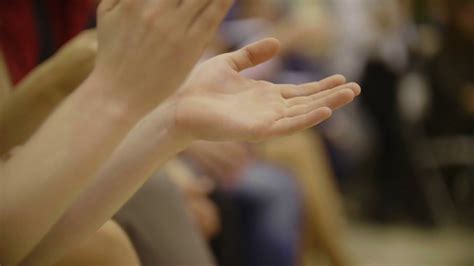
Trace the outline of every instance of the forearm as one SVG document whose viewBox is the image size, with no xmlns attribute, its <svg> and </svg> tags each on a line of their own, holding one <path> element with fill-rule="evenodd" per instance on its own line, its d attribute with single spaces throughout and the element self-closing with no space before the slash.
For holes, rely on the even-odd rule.
<svg viewBox="0 0 474 266">
<path fill-rule="evenodd" d="M 87 32 L 80 35 L 77 40 L 68 45 L 50 59 L 38 67 L 20 83 L 3 103 L 0 107 L 0 134 L 2 137 L 0 141 L 0 156 L 6 153 L 16 146 L 24 143 L 38 128 L 56 107 L 81 84 L 91 71 L 94 65 L 96 50 L 95 32 Z"/>
<path fill-rule="evenodd" d="M 67 99 L 43 125 L 34 136 L 3 165 L 2 170 L 1 186 L 3 190 L 1 203 L 2 213 L 0 230 L 0 263 L 7 265 L 15 264 L 30 251 L 57 221 L 102 164 L 109 156 L 117 145 L 142 114 L 133 110 L 126 110 L 123 103 L 113 100 L 113 92 L 111 88 L 104 89 L 104 85 L 101 80 L 91 77 L 72 95 Z"/>
<path fill-rule="evenodd" d="M 85 241 L 77 245 L 54 265 L 57 266 L 81 266 L 86 265 L 109 266 L 139 266 L 140 262 L 132 243 L 127 234 L 117 223 L 111 220 L 102 226 L 98 231 L 93 234 Z"/>
<path fill-rule="evenodd" d="M 159 108 L 164 112 L 156 111 L 136 125 L 107 162 L 101 169 L 93 180 L 82 193 L 79 198 L 29 256 L 23 265 L 50 265 L 72 248 L 79 244 L 98 229 L 120 209 L 146 181 L 156 169 L 177 153 L 181 151 L 190 143 L 189 139 L 173 129 L 167 121 L 167 109 L 166 105 Z"/>
<path fill-rule="evenodd" d="M 3 216 L 1 221 L 0 263 L 6 265 L 15 264 L 31 251 L 73 203 L 81 191 L 115 149 L 117 145 L 137 121 L 171 95 L 183 83 L 232 5 L 232 0 L 192 1 L 180 1 L 179 5 L 173 0 L 157 1 L 101 1 L 98 10 L 98 32 L 100 45 L 94 73 L 100 75 L 106 85 L 94 84 L 94 79 L 89 79 L 46 121 L 40 129 L 4 166 L 1 188 L 5 188 L 2 202 Z M 149 142 L 139 144 L 147 152 L 157 152 Z M 183 107 L 182 118 L 184 125 L 192 111 Z M 140 174 L 148 173 L 154 167 L 144 168 Z M 125 160 L 120 160 L 121 167 L 132 163 Z M 126 113 L 127 119 L 119 119 Z M 188 106 L 184 99 L 182 106 Z M 120 170 L 112 173 L 123 174 Z M 109 103 L 119 103 L 117 107 Z M 122 148 L 128 153 L 130 148 Z M 138 141 L 132 136 L 132 142 Z M 190 95 L 188 101 L 193 102 Z M 134 168 L 127 171 L 133 172 Z"/>
</svg>

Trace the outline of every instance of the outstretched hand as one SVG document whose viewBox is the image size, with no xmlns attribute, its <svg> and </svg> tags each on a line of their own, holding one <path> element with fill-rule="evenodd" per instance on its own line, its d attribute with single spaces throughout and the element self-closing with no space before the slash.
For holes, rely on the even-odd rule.
<svg viewBox="0 0 474 266">
<path fill-rule="evenodd" d="M 253 67 L 267 61 L 272 58 L 278 53 L 280 46 L 278 41 L 274 39 L 265 39 L 244 48 L 236 52 L 220 55 L 198 66 L 178 94 L 172 100 L 174 125 L 179 131 L 184 132 L 194 139 L 217 141 L 235 140 L 242 141 L 259 141 L 273 137 L 287 135 L 317 125 L 331 117 L 333 111 L 338 109 L 351 102 L 362 92 L 358 84 L 346 82 L 344 76 L 336 75 L 318 82 L 301 85 L 280 85 L 267 82 L 248 79 L 239 74 L 243 70 Z"/>
<path fill-rule="evenodd" d="M 204 49 L 213 36 L 228 10 L 232 4 L 233 0 L 162 0 L 158 1 L 142 0 L 102 0 L 98 10 L 98 31 L 99 47 L 96 66 L 92 76 L 100 80 L 102 87 L 113 91 L 112 96 L 132 107 L 145 108 L 149 111 L 170 95 L 182 84 L 201 56 Z"/>
</svg>

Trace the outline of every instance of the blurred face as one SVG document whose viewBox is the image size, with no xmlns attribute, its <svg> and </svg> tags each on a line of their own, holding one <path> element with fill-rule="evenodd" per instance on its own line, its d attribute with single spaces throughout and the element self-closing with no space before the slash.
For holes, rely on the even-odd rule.
<svg viewBox="0 0 474 266">
<path fill-rule="evenodd" d="M 456 15 L 456 23 L 460 30 L 469 38 L 474 41 L 474 1 L 467 2 L 469 3 L 464 4 L 457 10 Z"/>
<path fill-rule="evenodd" d="M 278 2 L 273 0 L 250 0 L 246 1 L 240 2 L 243 3 L 244 16 L 249 17 L 256 17 L 263 18 L 271 20 L 275 19 L 278 15 Z"/>
</svg>

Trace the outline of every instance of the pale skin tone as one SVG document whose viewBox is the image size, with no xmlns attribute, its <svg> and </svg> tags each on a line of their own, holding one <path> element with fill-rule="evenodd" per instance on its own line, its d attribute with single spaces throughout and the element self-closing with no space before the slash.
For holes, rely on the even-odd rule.
<svg viewBox="0 0 474 266">
<path fill-rule="evenodd" d="M 74 90 L 91 71 L 97 51 L 97 43 L 95 31 L 87 31 L 78 36 L 63 48 L 52 58 L 37 68 L 20 83 L 9 95 L 2 98 L 3 102 L 0 106 L 0 133 L 0 153 L 4 154 L 12 147 L 22 143 L 28 138 L 63 99 Z M 219 177 L 219 181 L 231 185 L 237 175 L 228 173 L 236 173 L 248 160 L 250 155 L 244 144 L 233 142 L 197 142 L 187 149 L 187 153 L 192 155 L 207 169 L 212 176 Z M 289 162 L 306 162 L 314 171 L 305 171 L 306 180 L 313 185 L 303 185 L 311 198 L 307 202 L 313 205 L 318 205 L 323 209 L 327 206 L 336 206 L 335 201 L 328 199 L 331 189 L 323 185 L 326 180 L 315 182 L 314 177 L 321 178 L 326 176 L 324 164 L 318 165 L 314 164 L 320 156 L 308 156 L 307 149 L 315 147 L 315 145 L 307 145 L 283 144 L 277 140 L 273 146 L 280 152 L 272 152 L 266 157 L 285 165 Z M 201 201 L 193 197 L 189 204 L 205 235 L 215 231 L 215 215 L 208 215 L 214 208 L 200 208 L 210 203 L 206 203 L 203 196 Z M 343 243 L 335 238 L 340 229 L 335 227 L 338 224 L 331 220 L 327 213 L 323 214 L 318 213 L 307 217 L 318 216 L 313 220 L 318 228 L 334 227 L 332 230 L 318 230 L 322 235 L 324 247 L 336 247 Z M 281 153 L 290 155 L 280 160 L 274 160 L 274 156 Z M 300 134 L 289 137 L 290 139 L 299 138 L 305 134 Z M 185 189 L 193 188 L 193 184 L 186 184 Z M 330 248 L 331 252 L 336 254 L 332 257 L 339 258 L 336 253 L 332 251 L 337 248 Z M 0 78 L 7 78 L 6 70 Z M 298 171 L 306 167 L 292 167 Z M 2 87 L 8 90 L 8 85 Z M 194 195 L 200 193 L 185 193 Z M 308 207 L 308 211 L 315 209 Z M 101 239 L 99 236 L 92 239 Z M 81 247 L 81 251 L 87 250 Z M 124 251 L 119 253 L 125 255 Z M 321 192 L 313 193 L 317 190 Z M 103 232 L 99 230 L 97 234 Z M 334 265 L 344 265 L 340 263 Z"/>
<path fill-rule="evenodd" d="M 258 141 L 269 137 L 285 135 L 320 123 L 329 117 L 332 109 L 336 109 L 352 101 L 356 95 L 360 93 L 360 88 L 355 84 L 346 84 L 342 76 L 335 76 L 319 82 L 300 86 L 263 83 L 243 78 L 238 72 L 268 60 L 277 54 L 279 42 L 271 38 L 259 42 L 234 53 L 219 56 L 199 66 L 179 92 L 142 120 L 131 132 L 96 176 L 93 183 L 86 188 L 78 200 L 66 213 L 24 263 L 28 265 L 47 265 L 52 262 L 44 259 L 50 259 L 52 254 L 61 254 L 81 241 L 83 237 L 94 232 L 118 210 L 139 188 L 153 172 L 170 158 L 198 139 L 211 140 L 229 140 Z M 245 102 L 249 117 L 243 117 L 239 111 L 240 106 L 225 103 Z M 262 101 L 262 98 L 274 92 L 281 96 L 278 102 Z M 197 112 L 202 106 L 194 101 L 206 103 L 206 110 Z M 261 110 L 266 114 L 262 116 L 251 115 Z M 295 105 L 300 111 L 301 115 L 295 115 Z M 303 101 L 309 106 L 300 109 Z M 213 75 L 220 75 L 219 79 Z"/>
<path fill-rule="evenodd" d="M 13 89 L 8 89 L 9 93 L 0 99 L 4 101 L 0 104 L 0 157 L 4 156 L 14 147 L 24 143 L 32 134 L 43 123 L 45 119 L 64 98 L 74 91 L 87 77 L 93 68 L 97 49 L 97 39 L 95 31 L 84 31 L 64 47 L 51 58 L 36 68 L 20 83 Z M 4 78 L 8 77 L 6 70 L 3 74 Z"/>
<path fill-rule="evenodd" d="M 245 143 L 235 142 L 219 142 L 199 141 L 190 146 L 184 153 L 185 156 L 189 157 L 194 161 L 198 163 L 200 167 L 204 170 L 206 174 L 216 179 L 218 183 L 226 187 L 231 187 L 239 182 L 240 173 L 253 159 L 250 149 Z"/>
<path fill-rule="evenodd" d="M 63 47 L 57 54 L 36 68 L 13 89 L 10 88 L 7 82 L 0 85 L 0 90 L 5 89 L 7 93 L 0 97 L 0 125 L 0 154 L 6 154 L 14 147 L 24 143 L 37 129 L 60 102 L 76 89 L 92 70 L 97 52 L 97 40 L 95 30 L 88 30 L 80 34 Z M 72 250 L 56 265 L 139 265 L 132 246 L 125 233 L 112 221 L 108 221 L 94 235 Z M 177 182 L 188 200 L 189 209 L 204 235 L 209 237 L 218 231 L 218 214 L 210 201 L 206 197 L 209 192 L 208 188 L 194 178 L 178 173 L 184 171 L 174 171 L 170 176 L 177 176 L 172 180 L 185 178 L 184 182 Z M 0 79 L 8 80 L 7 71 L 0 68 Z M 105 246 L 109 247 L 105 250 L 99 247 Z M 167 172 L 169 167 L 165 167 Z"/>
<path fill-rule="evenodd" d="M 73 246 L 96 231 L 140 186 L 149 174 L 196 139 L 258 141 L 271 137 L 285 135 L 316 125 L 330 117 L 332 111 L 352 101 L 361 89 L 354 84 L 346 84 L 342 77 L 336 76 L 321 82 L 301 86 L 279 85 L 245 79 L 237 75 L 239 71 L 265 61 L 274 56 L 278 49 L 278 42 L 272 39 L 263 41 L 236 53 L 223 55 L 197 69 L 180 92 L 152 111 L 154 107 L 174 91 L 189 72 L 209 38 L 209 23 L 215 21 L 215 28 L 230 6 L 230 2 L 217 0 L 196 8 L 200 1 L 185 1 L 178 5 L 176 1 L 163 1 L 153 4 L 148 1 L 102 1 L 99 13 L 99 52 L 96 68 L 85 83 L 62 104 L 35 135 L 2 166 L 2 216 L 0 221 L 2 225 L 0 249 L 2 264 L 9 265 L 19 263 L 39 265 L 61 257 L 65 248 Z M 175 13 L 183 12 L 195 18 L 180 31 L 178 26 L 168 33 L 157 21 L 157 17 L 172 19 L 166 12 Z M 201 78 L 211 72 L 218 73 L 213 83 Z M 96 203 L 93 209 L 82 209 L 92 202 Z M 176 64 L 176 58 L 180 58 L 177 68 L 169 67 Z M 225 72 L 228 83 L 221 83 Z M 161 84 L 157 90 L 151 84 Z M 72 218 L 85 219 L 83 223 Z M 111 27 L 120 23 L 123 27 Z"/>
<path fill-rule="evenodd" d="M 15 265 L 31 251 L 59 219 L 129 131 L 139 120 L 173 92 L 184 80 L 200 56 L 205 46 L 232 3 L 226 0 L 200 1 L 181 1 L 165 0 L 158 2 L 133 0 L 119 1 L 103 0 L 99 8 L 99 52 L 95 68 L 90 76 L 52 115 L 26 144 L 15 152 L 1 168 L 1 187 L 0 248 L 0 264 L 5 265 Z M 175 27 L 169 28 L 174 23 Z"/>
<path fill-rule="evenodd" d="M 4 133 L 1 141 L 5 148 L 2 152 L 8 151 L 8 148 L 17 145 L 30 136 L 35 129 L 63 98 L 75 89 L 73 88 L 80 84 L 80 80 L 91 71 L 97 47 L 95 32 L 89 31 L 80 35 L 63 48 L 59 53 L 38 68 L 21 83 L 17 87 L 8 99 L 7 104 L 1 106 L 0 124 L 5 126 L 1 131 L 9 130 L 11 138 L 5 138 Z M 226 157 L 220 152 L 212 156 L 213 160 L 207 160 L 203 149 L 199 148 L 194 155 L 204 157 L 205 161 L 211 164 L 210 168 L 220 170 L 216 172 L 211 171 L 214 176 L 222 176 L 225 181 L 229 180 L 227 173 L 233 172 L 241 167 L 243 160 L 236 160 L 242 156 L 245 162 L 248 158 L 248 152 L 238 144 L 234 142 L 219 143 L 209 142 L 199 142 L 206 146 L 217 146 L 216 151 L 220 151 L 223 145 Z M 196 217 L 201 221 L 201 217 L 208 217 L 204 208 L 199 208 L 193 199 L 191 206 Z M 215 226 L 207 227 L 205 222 L 200 224 L 205 232 L 210 231 L 205 228 L 215 228 Z M 52 72 L 62 75 L 48 75 Z M 67 71 L 73 67 L 74 72 Z M 81 248 L 82 253 L 88 249 Z M 15 123 L 5 123 L 6 120 Z M 310 193 L 315 196 L 321 194 Z M 221 167 L 226 164 L 230 167 Z M 99 236 L 92 239 L 101 239 Z M 124 255 L 124 251 L 119 253 Z M 86 243 L 91 243 L 91 240 Z"/>
<path fill-rule="evenodd" d="M 113 221 L 109 221 L 86 240 L 78 244 L 56 263 L 53 265 L 58 266 L 82 266 L 86 265 L 91 266 L 136 266 L 140 265 L 140 261 L 126 233 L 118 224 Z"/>
</svg>

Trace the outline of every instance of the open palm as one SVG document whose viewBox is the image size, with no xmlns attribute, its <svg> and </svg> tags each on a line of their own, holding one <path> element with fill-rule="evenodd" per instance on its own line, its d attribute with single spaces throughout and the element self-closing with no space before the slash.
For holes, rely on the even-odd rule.
<svg viewBox="0 0 474 266">
<path fill-rule="evenodd" d="M 241 76 L 239 72 L 267 61 L 276 55 L 279 49 L 279 42 L 274 39 L 265 39 L 244 48 L 236 52 L 218 56 L 202 64 L 193 72 L 181 91 L 176 101 L 175 118 L 176 125 L 198 139 L 217 141 L 229 140 L 250 141 L 259 141 L 272 137 L 286 135 L 317 125 L 330 117 L 333 111 L 353 101 L 356 96 L 360 94 L 360 87 L 354 83 L 346 84 L 344 77 L 337 75 L 321 81 L 298 86 L 294 85 L 282 85 L 248 79 Z"/>
</svg>

